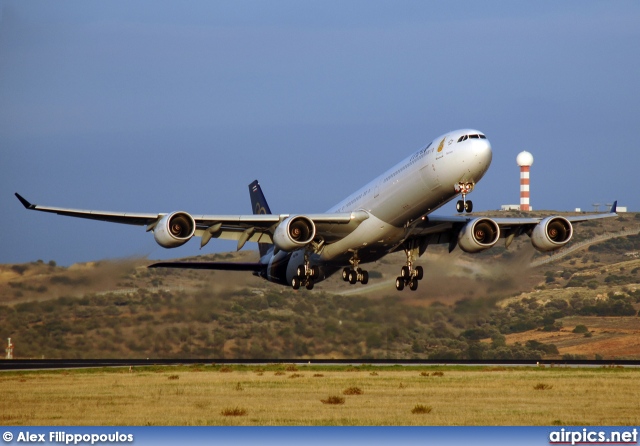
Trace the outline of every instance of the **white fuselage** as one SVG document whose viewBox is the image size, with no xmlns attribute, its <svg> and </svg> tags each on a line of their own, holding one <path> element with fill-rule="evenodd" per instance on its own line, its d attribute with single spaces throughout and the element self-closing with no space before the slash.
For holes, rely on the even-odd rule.
<svg viewBox="0 0 640 446">
<path fill-rule="evenodd" d="M 363 262 L 374 261 L 395 249 L 405 236 L 405 227 L 413 221 L 427 215 L 458 196 L 460 192 L 456 187 L 459 183 L 476 184 L 487 171 L 492 159 L 491 145 L 480 131 L 468 129 L 449 132 L 440 136 L 349 196 L 327 211 L 327 213 L 348 212 L 363 210 L 369 214 L 369 218 L 360 223 L 358 227 L 343 238 L 324 247 L 319 255 L 313 255 L 312 263 L 325 267 L 325 278 L 345 263 L 355 251 Z M 293 252 L 286 268 L 288 282 L 296 273 L 296 269 L 303 261 L 304 254 L 300 251 Z M 474 135 L 460 142 L 467 135 Z"/>
</svg>

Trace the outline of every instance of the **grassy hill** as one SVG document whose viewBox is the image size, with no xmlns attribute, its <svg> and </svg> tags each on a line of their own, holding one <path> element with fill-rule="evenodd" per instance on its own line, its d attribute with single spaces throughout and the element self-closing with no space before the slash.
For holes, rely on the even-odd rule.
<svg viewBox="0 0 640 446">
<path fill-rule="evenodd" d="M 416 292 L 397 292 L 393 284 L 405 257 L 397 253 L 368 266 L 372 279 L 367 286 L 347 284 L 337 276 L 317 285 L 313 291 L 288 289 L 240 272 L 147 269 L 148 259 L 133 259 L 94 262 L 62 268 L 53 261 L 0 266 L 0 339 L 12 337 L 16 357 L 77 358 L 139 357 L 262 358 L 362 358 L 499 359 L 640 358 L 640 319 L 637 314 L 640 307 L 640 214 L 623 214 L 620 218 L 577 225 L 572 243 L 558 253 L 540 254 L 531 247 L 528 237 L 521 237 L 507 250 L 501 245 L 475 256 L 434 246 L 418 261 L 425 267 L 425 278 Z M 207 260 L 248 261 L 257 259 L 257 252 L 243 252 L 202 256 Z"/>
</svg>

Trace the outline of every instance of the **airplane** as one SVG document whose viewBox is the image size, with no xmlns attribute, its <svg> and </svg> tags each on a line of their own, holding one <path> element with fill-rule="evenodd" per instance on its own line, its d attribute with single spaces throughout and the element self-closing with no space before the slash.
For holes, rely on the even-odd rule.
<svg viewBox="0 0 640 446">
<path fill-rule="evenodd" d="M 192 215 L 183 211 L 168 213 L 123 213 L 70 209 L 36 205 L 15 194 L 25 208 L 67 216 L 144 226 L 147 232 L 153 231 L 156 242 L 164 248 L 173 248 L 186 244 L 193 236 L 200 237 L 201 249 L 213 238 L 237 240 L 238 251 L 249 241 L 258 243 L 260 259 L 254 263 L 178 261 L 153 263 L 150 268 L 177 268 L 246 271 L 274 283 L 311 290 L 315 284 L 341 270 L 343 280 L 351 284 L 368 284 L 370 274 L 359 265 L 376 261 L 389 253 L 404 251 L 406 259 L 396 280 L 396 289 L 400 291 L 407 286 L 415 292 L 424 276 L 424 268 L 415 264 L 430 244 L 447 244 L 450 253 L 456 246 L 468 253 L 476 253 L 491 248 L 503 237 L 507 248 L 517 236 L 527 234 L 536 250 L 544 252 L 556 250 L 566 245 L 573 236 L 573 223 L 616 216 L 616 201 L 607 213 L 566 217 L 554 215 L 541 218 L 494 218 L 472 215 L 473 203 L 466 197 L 486 173 L 492 161 L 492 147 L 484 133 L 472 129 L 462 129 L 442 134 L 322 214 L 272 214 L 258 181 L 252 182 L 249 186 L 253 215 Z M 456 208 L 458 216 L 435 216 L 433 212 L 457 197 Z"/>
</svg>

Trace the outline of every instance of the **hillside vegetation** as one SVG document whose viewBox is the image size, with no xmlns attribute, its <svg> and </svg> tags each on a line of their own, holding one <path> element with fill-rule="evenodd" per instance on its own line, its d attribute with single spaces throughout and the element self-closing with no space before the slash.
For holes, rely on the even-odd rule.
<svg viewBox="0 0 640 446">
<path fill-rule="evenodd" d="M 53 260 L 16 265 L 0 265 L 0 339 L 11 337 L 17 358 L 275 358 L 504 359 L 640 359 L 640 285 L 640 214 L 623 214 L 620 218 L 577 225 L 574 239 L 563 255 L 555 255 L 550 263 L 539 262 L 551 255 L 536 253 L 524 235 L 507 250 L 501 245 L 477 255 L 464 254 L 458 249 L 449 255 L 444 247 L 430 247 L 419 263 L 425 266 L 425 278 L 416 292 L 396 292 L 392 283 L 405 259 L 403 254 L 393 254 L 368 267 L 372 278 L 368 286 L 349 285 L 336 276 L 317 285 L 313 291 L 291 289 L 266 282 L 247 273 L 149 269 L 147 259 L 131 259 L 58 267 Z M 239 253 L 202 256 L 207 260 L 246 261 L 258 258 L 255 252 L 245 251 Z M 570 251 L 571 244 L 587 241 L 606 233 L 613 237 Z M 531 268 L 532 260 L 541 266 Z"/>
</svg>

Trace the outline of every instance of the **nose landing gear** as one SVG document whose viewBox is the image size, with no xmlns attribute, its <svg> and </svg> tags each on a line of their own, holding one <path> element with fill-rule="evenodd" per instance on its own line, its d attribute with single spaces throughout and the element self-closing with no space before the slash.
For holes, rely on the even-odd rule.
<svg viewBox="0 0 640 446">
<path fill-rule="evenodd" d="M 473 204 L 471 200 L 466 200 L 466 195 L 472 192 L 474 187 L 474 183 L 464 183 L 460 182 L 455 185 L 454 188 L 456 192 L 461 193 L 462 197 L 462 200 L 458 200 L 456 204 L 456 211 L 459 213 L 465 212 L 470 213 L 473 209 Z"/>
</svg>

